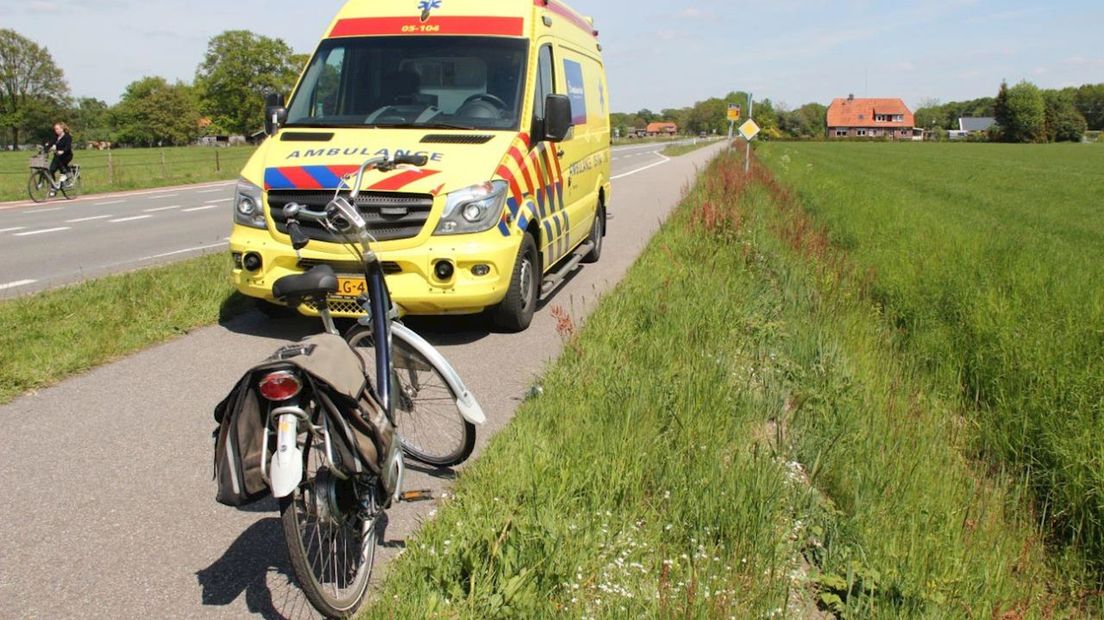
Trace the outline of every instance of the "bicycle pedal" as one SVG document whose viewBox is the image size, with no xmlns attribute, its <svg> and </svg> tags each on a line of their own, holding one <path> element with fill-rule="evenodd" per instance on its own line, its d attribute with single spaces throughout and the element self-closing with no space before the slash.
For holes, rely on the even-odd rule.
<svg viewBox="0 0 1104 620">
<path fill-rule="evenodd" d="M 401 502 L 407 503 L 425 501 L 430 501 L 434 499 L 431 490 L 423 490 L 409 491 L 401 494 L 399 498 Z"/>
</svg>

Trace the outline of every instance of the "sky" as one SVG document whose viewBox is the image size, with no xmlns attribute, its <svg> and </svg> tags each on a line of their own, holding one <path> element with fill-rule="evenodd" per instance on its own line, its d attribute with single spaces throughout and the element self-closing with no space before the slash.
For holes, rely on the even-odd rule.
<svg viewBox="0 0 1104 620">
<path fill-rule="evenodd" d="M 568 0 L 579 12 L 593 17 L 601 34 L 614 112 L 685 107 L 701 100 L 739 89 L 793 108 L 809 102 L 829 103 L 834 97 L 900 97 L 913 108 L 927 100 L 955 101 L 995 95 L 1002 78 L 1014 83 L 1025 79 L 1046 88 L 1104 82 L 1104 3 L 1099 0 L 1061 0 L 1048 3 L 1017 0 L 928 0 L 913 3 L 876 0 L 763 0 L 755 3 L 640 0 Z M 285 40 L 299 53 L 309 53 L 341 4 L 341 0 L 0 0 L 0 28 L 9 28 L 46 46 L 64 71 L 73 96 L 92 96 L 114 104 L 128 83 L 151 74 L 191 82 L 210 38 L 225 30 L 244 29 Z M 417 0 L 384 0 L 411 3 L 413 12 Z"/>
</svg>

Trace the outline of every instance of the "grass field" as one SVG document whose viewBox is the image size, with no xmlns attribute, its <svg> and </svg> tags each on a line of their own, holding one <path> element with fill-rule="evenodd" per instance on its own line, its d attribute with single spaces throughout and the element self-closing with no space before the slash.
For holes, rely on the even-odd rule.
<svg viewBox="0 0 1104 620">
<path fill-rule="evenodd" d="M 752 182 L 746 182 L 739 154 L 729 151 L 717 159 L 622 283 L 581 328 L 563 308 L 554 308 L 566 351 L 541 380 L 542 394 L 527 401 L 478 462 L 464 472 L 452 496 L 391 566 L 382 591 L 364 617 L 808 618 L 827 611 L 842 617 L 995 618 L 1061 617 L 1102 610 L 1078 562 L 1049 557 L 1032 521 L 1022 482 L 962 456 L 978 435 L 957 392 L 896 346 L 897 333 L 871 301 L 869 276 L 829 243 L 790 194 L 756 163 Z"/>
<path fill-rule="evenodd" d="M 6 403 L 28 391 L 49 386 L 67 377 L 186 333 L 192 329 L 208 325 L 252 307 L 251 301 L 236 294 L 229 282 L 230 260 L 224 252 L 171 265 L 93 280 L 77 285 L 0 303 L 0 404 Z"/>
<path fill-rule="evenodd" d="M 202 147 L 179 147 L 159 149 L 121 149 L 110 151 L 97 151 L 83 150 L 75 152 L 74 162 L 81 166 L 82 192 L 88 194 L 125 190 L 150 188 L 210 181 L 235 179 L 253 151 L 254 147 L 213 148 Z M 0 152 L 0 201 L 28 199 L 27 188 L 29 152 Z"/>
<path fill-rule="evenodd" d="M 1104 568 L 1104 276 L 1104 150 L 1098 145 L 1038 145 L 790 144 L 765 144 L 758 153 L 784 182 L 793 186 L 800 201 L 859 266 L 869 271 L 880 314 L 897 327 L 896 342 L 931 374 L 959 388 L 959 398 L 971 409 L 964 423 L 979 428 L 976 452 L 996 469 L 1004 469 L 1029 480 L 1038 500 L 1036 518 L 1056 540 L 1069 542 L 1100 568 Z"/>
</svg>

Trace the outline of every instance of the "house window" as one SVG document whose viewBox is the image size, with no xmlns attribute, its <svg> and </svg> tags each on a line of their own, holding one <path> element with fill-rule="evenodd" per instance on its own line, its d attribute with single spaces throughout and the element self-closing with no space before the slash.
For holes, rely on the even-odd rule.
<svg viewBox="0 0 1104 620">
<path fill-rule="evenodd" d="M 859 137 L 863 137 L 867 136 L 867 130 L 865 129 L 860 129 L 856 132 Z"/>
<path fill-rule="evenodd" d="M 903 115 L 896 115 L 893 117 L 895 122 L 902 122 L 905 120 L 904 119 Z"/>
<path fill-rule="evenodd" d="M 848 134 L 848 129 L 846 128 L 837 128 L 835 131 L 835 136 L 838 137 L 846 137 Z"/>
</svg>

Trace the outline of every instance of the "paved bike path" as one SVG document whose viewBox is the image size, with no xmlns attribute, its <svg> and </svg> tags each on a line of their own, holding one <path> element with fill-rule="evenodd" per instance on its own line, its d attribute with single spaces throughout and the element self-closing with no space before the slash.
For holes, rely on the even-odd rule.
<svg viewBox="0 0 1104 620">
<path fill-rule="evenodd" d="M 285 342 L 319 330 L 315 321 L 295 319 L 270 321 L 253 312 L 225 325 L 209 327 L 0 407 L 6 442 L 0 453 L 0 481 L 6 496 L 0 507 L 0 617 L 25 618 L 237 617 L 296 618 L 315 616 L 308 604 L 291 582 L 277 514 L 271 501 L 243 512 L 215 504 L 212 472 L 211 410 L 246 369 Z M 582 320 L 600 296 L 618 282 L 679 198 L 699 167 L 721 148 L 719 144 L 614 181 L 612 217 L 601 263 L 582 267 L 539 311 L 530 329 L 520 335 L 488 334 L 480 322 L 468 319 L 425 319 L 412 323 L 452 361 L 485 408 L 490 422 L 480 429 L 477 455 L 490 436 L 506 425 L 532 382 L 562 348 L 550 310 L 558 305 Z M 391 509 L 385 543 L 377 560 L 377 574 L 435 507 L 430 501 Z M 449 479 L 411 471 L 406 488 L 447 489 Z"/>
</svg>

